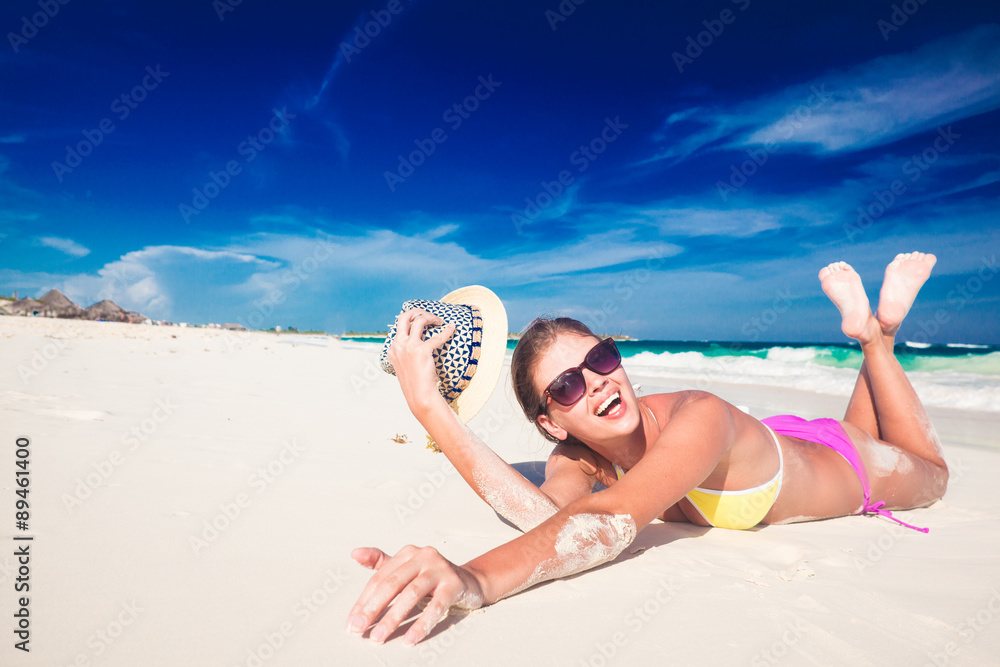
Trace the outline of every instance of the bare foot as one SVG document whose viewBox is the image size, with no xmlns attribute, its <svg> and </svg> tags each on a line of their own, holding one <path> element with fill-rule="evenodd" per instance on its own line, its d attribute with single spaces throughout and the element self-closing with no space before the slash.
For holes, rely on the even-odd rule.
<svg viewBox="0 0 1000 667">
<path fill-rule="evenodd" d="M 822 289 L 837 307 L 842 316 L 842 332 L 851 338 L 858 339 L 866 334 L 867 325 L 872 318 L 869 302 L 860 278 L 850 265 L 842 261 L 832 263 L 819 271 Z"/>
<path fill-rule="evenodd" d="M 895 334 L 910 308 L 918 292 L 929 276 L 936 261 L 935 255 L 916 252 L 898 254 L 886 268 L 884 281 L 879 296 L 878 311 L 876 316 L 884 333 L 891 336 Z"/>
</svg>

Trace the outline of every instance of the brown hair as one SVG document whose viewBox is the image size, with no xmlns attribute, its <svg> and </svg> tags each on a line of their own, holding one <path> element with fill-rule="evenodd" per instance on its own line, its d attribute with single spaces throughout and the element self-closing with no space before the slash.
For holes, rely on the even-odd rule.
<svg viewBox="0 0 1000 667">
<path fill-rule="evenodd" d="M 553 442 L 561 442 L 542 427 L 538 422 L 539 415 L 545 413 L 545 403 L 534 385 L 533 372 L 539 360 L 560 335 L 565 334 L 596 338 L 595 334 L 583 323 L 571 318 L 561 317 L 559 318 L 538 318 L 529 324 L 523 333 L 512 355 L 511 368 L 511 376 L 514 393 L 527 419 L 533 423 L 544 438 Z"/>
</svg>

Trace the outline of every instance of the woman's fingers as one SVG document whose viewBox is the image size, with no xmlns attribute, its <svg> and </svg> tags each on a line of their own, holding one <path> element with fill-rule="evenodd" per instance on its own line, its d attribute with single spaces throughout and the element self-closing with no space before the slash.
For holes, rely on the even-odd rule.
<svg viewBox="0 0 1000 667">
<path fill-rule="evenodd" d="M 427 340 L 426 343 L 433 348 L 439 348 L 453 335 L 456 328 L 455 324 L 449 323 L 438 333 Z"/>
<path fill-rule="evenodd" d="M 375 548 L 365 547 L 354 549 L 351 554 L 352 558 L 361 565 L 369 569 L 376 570 L 380 569 L 383 563 L 390 558 L 386 553 L 379 549 Z"/>
<path fill-rule="evenodd" d="M 381 615 L 392 600 L 409 582 L 413 578 L 411 556 L 417 547 L 406 546 L 395 556 L 379 563 L 376 573 L 371 577 L 349 613 L 348 630 L 354 632 L 362 632 L 368 627 Z M 405 568 L 402 573 L 398 571 Z"/>
<path fill-rule="evenodd" d="M 447 617 L 448 611 L 461 594 L 460 590 L 452 586 L 440 585 L 420 616 L 412 624 L 404 636 L 403 641 L 409 645 L 413 645 L 424 639 L 433 629 L 438 624 Z"/>
<path fill-rule="evenodd" d="M 384 614 L 372 630 L 371 637 L 375 642 L 381 642 L 391 635 L 408 616 L 419 601 L 428 595 L 432 595 L 431 601 L 406 633 L 404 640 L 411 644 L 421 640 L 446 616 L 449 607 L 461 599 L 467 587 L 457 568 L 432 547 L 420 549 L 407 545 L 394 557 L 386 559 L 384 553 L 376 549 L 356 549 L 351 555 L 364 566 L 372 562 L 377 569 L 351 610 L 347 625 L 348 632 L 362 633 Z"/>
<path fill-rule="evenodd" d="M 404 338 L 415 337 L 420 341 L 423 330 L 428 326 L 433 326 L 442 324 L 445 322 L 439 317 L 421 309 L 413 309 L 399 313 L 396 319 L 397 335 L 402 335 Z"/>
<path fill-rule="evenodd" d="M 428 577 L 419 575 L 396 596 L 392 605 L 372 630 L 370 638 L 377 643 L 383 643 L 409 615 L 413 608 L 433 589 Z"/>
</svg>

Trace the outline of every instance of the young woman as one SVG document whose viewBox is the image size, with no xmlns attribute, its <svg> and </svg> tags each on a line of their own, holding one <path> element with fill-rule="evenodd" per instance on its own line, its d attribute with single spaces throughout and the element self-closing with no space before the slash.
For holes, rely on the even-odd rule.
<svg viewBox="0 0 1000 667">
<path fill-rule="evenodd" d="M 363 633 L 376 622 L 369 637 L 384 642 L 425 596 L 431 599 L 403 636 L 410 645 L 424 638 L 452 607 L 479 608 L 545 580 L 572 574 L 614 559 L 652 519 L 736 528 L 818 519 L 925 506 L 944 496 L 949 474 L 933 427 L 893 353 L 893 337 L 937 259 L 928 253 L 899 254 L 887 268 L 876 315 L 872 314 L 859 276 L 843 261 L 826 266 L 818 274 L 824 291 L 841 312 L 843 332 L 860 343 L 864 359 L 844 420 L 805 421 L 791 415 L 758 420 L 713 395 L 695 390 L 636 398 L 612 341 L 600 341 L 584 325 L 569 319 L 535 320 L 515 349 L 511 370 L 515 391 L 526 415 L 546 437 L 559 443 L 548 460 L 545 483 L 538 489 L 496 456 L 458 420 L 438 392 L 431 352 L 452 334 L 450 328 L 424 342 L 422 330 L 442 321 L 426 313 L 410 311 L 397 318 L 397 336 L 389 354 L 410 409 L 477 493 L 525 534 L 459 567 L 431 548 L 405 547 L 393 558 L 375 548 L 356 549 L 351 556 L 375 572 L 349 614 L 347 631 Z M 592 494 L 596 481 L 609 488 Z"/>
</svg>

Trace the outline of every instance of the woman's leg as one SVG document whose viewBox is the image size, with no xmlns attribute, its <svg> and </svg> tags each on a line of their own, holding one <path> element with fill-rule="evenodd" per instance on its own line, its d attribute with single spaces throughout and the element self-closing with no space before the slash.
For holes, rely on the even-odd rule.
<svg viewBox="0 0 1000 667">
<path fill-rule="evenodd" d="M 879 322 L 886 348 L 893 353 L 895 335 L 936 260 L 935 255 L 920 253 L 899 254 L 887 267 L 879 299 L 879 307 L 875 317 Z M 863 360 L 856 383 L 843 420 L 862 428 L 877 439 L 884 439 L 875 406 L 867 362 Z M 820 278 L 839 267 L 832 265 L 821 270 Z"/>
<path fill-rule="evenodd" d="M 845 420 L 868 431 L 874 438 L 882 440 L 940 468 L 946 468 L 938 439 L 919 399 L 894 355 L 890 344 L 901 322 L 935 262 L 934 256 L 920 253 L 898 255 L 888 267 L 880 298 L 878 319 L 871 314 L 869 304 L 859 277 L 850 266 L 842 262 L 829 265 L 820 272 L 823 289 L 842 313 L 842 328 L 845 334 L 859 341 L 864 357 L 864 365 Z"/>
</svg>

